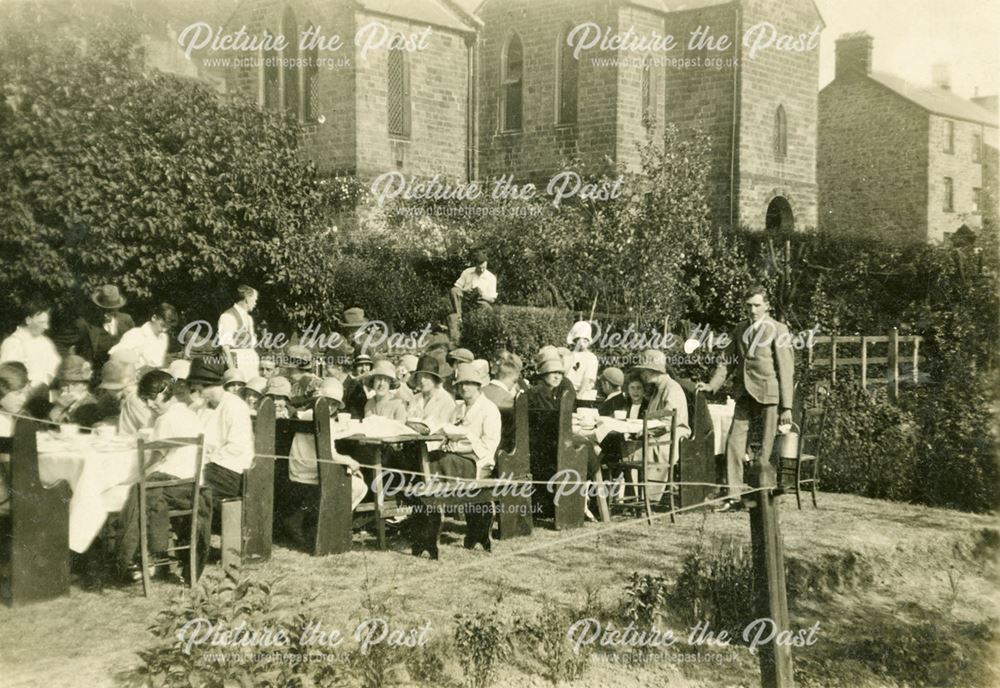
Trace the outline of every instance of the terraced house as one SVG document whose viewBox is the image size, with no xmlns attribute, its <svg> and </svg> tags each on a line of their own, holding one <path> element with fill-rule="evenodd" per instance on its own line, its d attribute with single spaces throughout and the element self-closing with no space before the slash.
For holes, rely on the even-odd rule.
<svg viewBox="0 0 1000 688">
<path fill-rule="evenodd" d="M 719 225 L 801 230 L 817 225 L 816 155 L 819 36 L 824 24 L 812 0 L 335 0 L 244 0 L 226 28 L 299 34 L 313 27 L 342 36 L 345 45 L 331 54 L 342 61 L 317 69 L 314 60 L 268 67 L 266 60 L 230 73 L 227 88 L 257 100 L 261 107 L 289 110 L 301 120 L 307 153 L 324 171 L 355 174 L 366 180 L 392 169 L 417 178 L 435 175 L 458 181 L 511 176 L 517 182 L 546 183 L 552 175 L 575 165 L 589 170 L 607 164 L 637 167 L 639 145 L 671 123 L 687 134 L 699 129 L 711 137 L 711 212 Z M 356 32 L 373 23 L 386 27 L 382 34 L 409 48 L 364 50 Z M 298 45 L 276 52 L 275 58 L 324 57 L 323 51 Z M 430 26 L 423 44 L 417 38 Z M 663 38 L 674 37 L 669 49 Z"/>
</svg>

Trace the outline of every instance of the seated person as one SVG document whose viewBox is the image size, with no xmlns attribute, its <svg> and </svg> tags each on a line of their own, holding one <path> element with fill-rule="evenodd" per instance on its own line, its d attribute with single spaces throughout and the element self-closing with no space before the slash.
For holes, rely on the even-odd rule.
<svg viewBox="0 0 1000 688">
<path fill-rule="evenodd" d="M 136 382 L 135 369 L 130 365 L 112 358 L 102 366 L 101 379 L 96 396 L 100 410 L 100 424 L 118 425 L 124 400 L 127 395 L 135 392 Z M 149 416 L 148 412 L 144 415 Z"/>
<path fill-rule="evenodd" d="M 223 378 L 225 391 L 235 394 L 242 397 L 241 391 L 246 385 L 247 379 L 243 371 L 237 368 L 228 368 L 225 373 Z"/>
<path fill-rule="evenodd" d="M 424 355 L 419 360 L 413 375 L 416 386 L 416 393 L 409 407 L 409 418 L 423 420 L 430 428 L 436 428 L 450 421 L 455 407 L 454 398 L 442 387 L 442 378 L 440 374 L 440 364 L 437 358 L 429 355 Z"/>
<path fill-rule="evenodd" d="M 86 427 L 90 427 L 100 420 L 100 407 L 90 389 L 93 373 L 90 363 L 78 356 L 70 355 L 61 362 L 56 378 L 57 389 L 54 402 L 48 414 L 49 420 L 56 423 L 74 423 Z"/>
<path fill-rule="evenodd" d="M 613 404 L 622 394 L 622 387 L 624 384 L 624 375 L 620 368 L 614 367 L 607 367 L 601 373 L 598 380 L 598 387 L 602 397 L 599 407 L 599 415 L 609 417 L 613 416 L 613 411 L 618 409 Z"/>
<path fill-rule="evenodd" d="M 501 421 L 499 409 L 480 392 L 488 381 L 473 364 L 460 364 L 456 372 L 455 383 L 464 403 L 457 405 L 451 421 L 464 430 L 464 436 L 451 438 L 439 450 L 432 453 L 429 460 L 431 474 L 474 480 L 491 476 L 495 463 L 495 457 L 501 440 Z M 442 519 L 440 511 L 423 509 L 415 513 L 414 532 L 416 536 L 410 552 L 416 556 L 427 550 L 433 560 L 438 557 L 437 545 Z M 487 552 L 491 549 L 490 535 L 493 519 L 492 510 L 479 505 L 466 505 L 465 514 L 467 529 L 464 544 L 470 550 L 479 542 Z"/>
<path fill-rule="evenodd" d="M 373 392 L 373 396 L 367 400 L 364 409 L 364 417 L 379 416 L 405 423 L 407 416 L 407 410 L 405 404 L 390 393 L 399 386 L 394 365 L 388 359 L 380 359 L 374 363 L 372 370 L 367 379 L 367 384 Z"/>
<path fill-rule="evenodd" d="M 269 379 L 265 394 L 274 401 L 276 419 L 287 419 L 294 417 L 294 412 L 290 404 L 290 397 L 292 393 L 291 383 L 284 376 L 275 376 Z"/>
<path fill-rule="evenodd" d="M 174 307 L 166 303 L 162 303 L 157 306 L 149 320 L 140 327 L 134 327 L 126 331 L 121 338 L 109 351 L 109 355 L 113 357 L 122 352 L 128 351 L 136 359 L 138 368 L 161 368 L 165 365 L 169 342 L 169 334 L 178 323 L 178 315 Z"/>
<path fill-rule="evenodd" d="M 0 437 L 12 437 L 17 419 L 16 416 L 24 413 L 24 409 L 30 388 L 28 384 L 28 374 L 26 366 L 22 363 L 13 361 L 0 364 Z M 9 477 L 8 473 L 10 457 L 7 453 L 0 453 L 0 515 L 5 515 L 9 513 L 10 506 L 9 495 Z"/>
<path fill-rule="evenodd" d="M 314 398 L 320 382 L 320 378 L 311 372 L 313 355 L 309 348 L 301 345 L 288 346 L 286 374 L 291 386 L 289 401 L 292 409 L 306 408 L 310 404 L 310 400 Z"/>
<path fill-rule="evenodd" d="M 253 377 L 248 380 L 246 384 L 240 391 L 240 396 L 248 405 L 253 415 L 256 415 L 257 406 L 266 392 L 267 380 L 263 377 Z"/>
<path fill-rule="evenodd" d="M 395 393 L 396 397 L 403 401 L 408 408 L 414 399 L 415 382 L 413 376 L 420 360 L 414 354 L 405 354 L 400 357 L 396 366 L 397 376 L 400 384 Z"/>
<path fill-rule="evenodd" d="M 174 379 L 164 370 L 150 370 L 139 379 L 137 396 L 149 409 L 153 419 L 151 440 L 158 441 L 194 436 L 200 433 L 200 423 L 197 415 L 173 395 Z M 191 486 L 182 485 L 147 490 L 148 542 L 149 550 L 154 559 L 164 557 L 170 545 L 170 510 L 182 510 L 191 508 Z M 151 452 L 144 467 L 146 479 L 150 481 L 189 480 L 196 476 L 197 446 L 178 446 L 162 451 Z M 120 572 L 125 576 L 134 563 L 139 540 L 138 531 L 138 502 L 131 496 L 119 515 L 123 531 L 118 540 L 116 558 Z M 212 494 L 206 490 L 201 493 L 198 553 L 199 569 L 203 568 L 210 544 L 212 511 Z M 191 525 L 179 523 L 176 532 L 179 545 L 186 545 Z"/>
<path fill-rule="evenodd" d="M 372 368 L 372 358 L 364 353 L 359 353 L 354 357 L 353 373 L 344 380 L 345 396 L 345 409 L 354 419 L 363 419 L 365 406 L 371 394 L 365 383 L 368 375 Z"/>
<path fill-rule="evenodd" d="M 645 394 L 645 387 L 640 376 L 631 372 L 627 379 L 626 394 L 617 396 L 605 402 L 606 406 L 602 406 L 601 415 L 613 416 L 617 412 L 624 412 L 626 419 L 640 419 L 644 417 L 648 400 Z M 622 460 L 624 456 L 626 440 L 624 435 L 619 432 L 608 432 L 601 443 L 601 460 L 604 465 L 613 464 Z M 611 477 L 620 477 L 618 474 Z"/>
<path fill-rule="evenodd" d="M 495 404 L 502 413 L 512 413 L 515 400 L 515 394 L 518 390 L 518 379 L 520 375 L 520 371 L 511 360 L 500 360 L 496 365 L 496 372 L 494 378 L 483 388 L 482 393 Z M 516 429 L 514 422 L 508 422 L 502 426 L 502 435 L 501 448 L 509 452 L 514 448 Z"/>
<path fill-rule="evenodd" d="M 296 544 L 310 548 L 315 539 L 320 495 L 318 466 L 315 439 L 312 434 L 297 433 L 293 439 L 288 466 L 290 485 L 289 502 L 292 506 L 291 512 L 281 521 L 286 531 Z M 337 415 L 343 404 L 343 384 L 335 378 L 322 379 L 317 395 L 312 401 L 312 408 L 302 412 L 301 416 L 311 416 L 314 411 L 316 402 L 321 398 L 327 398 L 330 412 L 331 434 L 333 438 L 349 432 L 346 427 L 341 427 Z M 333 448 L 332 459 L 343 463 L 351 476 L 352 495 L 351 506 L 352 512 L 364 498 L 367 492 L 367 487 L 358 462 L 349 456 L 339 454 Z"/>
<path fill-rule="evenodd" d="M 254 457 L 254 436 L 249 407 L 237 396 L 223 389 L 224 366 L 216 360 L 204 358 L 194 360 L 187 381 L 192 393 L 192 399 L 203 399 L 205 406 L 199 415 L 205 438 L 206 445 L 205 464 L 203 471 L 204 484 L 212 489 L 213 504 L 217 505 L 224 499 L 238 497 L 242 494 L 243 474 L 251 467 Z"/>
</svg>

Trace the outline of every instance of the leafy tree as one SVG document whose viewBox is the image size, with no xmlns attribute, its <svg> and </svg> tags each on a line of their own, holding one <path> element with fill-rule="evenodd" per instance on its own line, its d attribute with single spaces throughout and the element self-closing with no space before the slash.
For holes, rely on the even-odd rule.
<svg viewBox="0 0 1000 688">
<path fill-rule="evenodd" d="M 245 101 L 225 100 L 203 84 L 143 69 L 143 55 L 129 26 L 100 24 L 64 23 L 33 5 L 19 5 L 0 29 L 0 128 L 5 132 L 0 142 L 0 285 L 11 306 L 38 294 L 64 304 L 73 293 L 106 282 L 117 283 L 134 302 L 171 301 L 188 316 L 213 318 L 231 299 L 232 286 L 245 281 L 262 289 L 261 310 L 274 324 L 285 325 L 322 317 L 329 311 L 332 294 L 324 244 L 314 239 L 329 209 L 314 169 L 299 158 L 296 125 Z"/>
</svg>

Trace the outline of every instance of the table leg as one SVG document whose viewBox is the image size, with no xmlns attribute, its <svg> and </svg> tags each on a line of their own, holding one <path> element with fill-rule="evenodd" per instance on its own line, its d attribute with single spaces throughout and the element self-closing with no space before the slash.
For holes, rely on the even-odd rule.
<svg viewBox="0 0 1000 688">
<path fill-rule="evenodd" d="M 600 468 L 596 471 L 594 482 L 597 488 L 597 501 L 599 517 L 602 522 L 609 522 L 610 518 L 608 505 L 606 484 L 605 484 L 602 471 Z"/>
<path fill-rule="evenodd" d="M 374 451 L 374 507 L 373 512 L 375 520 L 378 546 L 381 549 L 386 549 L 387 543 L 385 529 L 385 525 L 382 513 L 384 506 L 384 492 L 382 462 L 382 445 L 376 445 Z"/>
</svg>

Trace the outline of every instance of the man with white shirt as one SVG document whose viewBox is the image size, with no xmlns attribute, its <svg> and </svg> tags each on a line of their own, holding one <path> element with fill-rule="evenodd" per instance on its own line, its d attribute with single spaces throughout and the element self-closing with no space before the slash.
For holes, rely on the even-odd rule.
<svg viewBox="0 0 1000 688">
<path fill-rule="evenodd" d="M 462 315 L 463 300 L 468 300 L 468 305 L 475 307 L 488 307 L 496 301 L 497 295 L 497 285 L 496 276 L 487 269 L 487 257 L 484 251 L 477 251 L 473 258 L 473 266 L 464 270 L 452 288 L 450 293 L 454 312 L 461 321 Z"/>
<path fill-rule="evenodd" d="M 258 376 L 259 359 L 255 349 L 256 341 L 253 318 L 250 314 L 256 306 L 258 299 L 257 289 L 244 285 L 237 287 L 237 299 L 234 304 L 220 315 L 217 331 L 219 343 L 229 363 L 229 367 L 239 368 L 249 376 Z"/>
<path fill-rule="evenodd" d="M 50 310 L 48 305 L 37 302 L 30 302 L 21 309 L 22 322 L 15 331 L 0 344 L 0 362 L 17 361 L 23 363 L 28 372 L 29 384 L 33 387 L 39 385 L 50 385 L 61 363 L 61 359 L 54 344 L 45 334 L 50 324 Z"/>
<path fill-rule="evenodd" d="M 117 344 L 112 347 L 109 353 L 111 357 L 130 351 L 139 368 L 164 368 L 169 341 L 169 334 L 178 322 L 178 316 L 175 308 L 168 303 L 160 303 L 148 321 L 141 326 L 128 330 Z"/>
<path fill-rule="evenodd" d="M 213 504 L 218 505 L 221 500 L 241 496 L 243 473 L 251 467 L 254 457 L 254 437 L 250 410 L 247 404 L 237 396 L 223 389 L 224 367 L 213 359 L 200 358 L 193 360 L 187 381 L 192 393 L 201 396 L 208 406 L 200 415 L 206 444 L 203 474 L 205 486 L 212 489 Z"/>
</svg>

